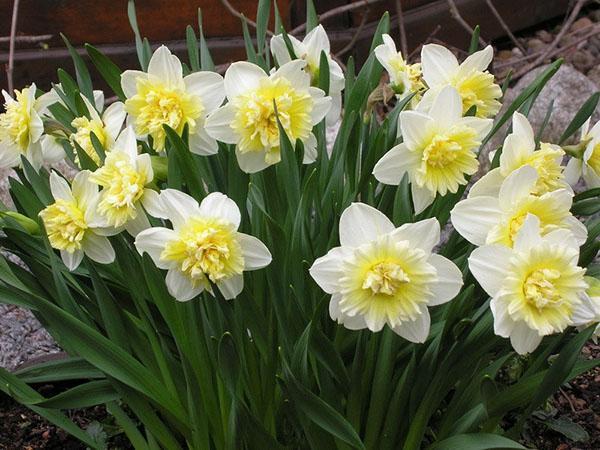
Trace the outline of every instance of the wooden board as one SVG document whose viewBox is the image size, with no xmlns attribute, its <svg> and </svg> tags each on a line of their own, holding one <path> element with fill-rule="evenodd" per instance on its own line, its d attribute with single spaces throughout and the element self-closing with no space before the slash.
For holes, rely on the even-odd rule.
<svg viewBox="0 0 600 450">
<path fill-rule="evenodd" d="M 68 3 L 72 5 L 74 0 L 20 0 L 23 6 L 31 9 L 22 10 L 19 30 L 24 33 L 39 34 L 69 29 L 69 38 L 75 43 L 92 42 L 108 55 L 122 68 L 136 68 L 138 64 L 132 34 L 127 20 L 125 0 L 114 1 L 119 6 L 103 13 L 98 10 L 99 1 L 79 0 L 79 4 L 91 8 L 87 16 L 78 15 L 47 21 L 45 28 L 41 16 L 49 13 L 47 4 L 55 4 L 54 16 L 60 17 Z M 207 31 L 213 35 L 208 41 L 216 64 L 245 58 L 240 22 L 224 9 L 219 0 L 177 1 L 177 7 L 158 15 L 157 5 L 165 3 L 160 0 L 137 1 L 139 20 L 142 33 L 148 36 L 153 44 L 165 43 L 186 61 L 185 41 L 172 41 L 184 37 L 186 24 L 195 21 L 195 8 L 200 4 L 205 12 Z M 466 48 L 470 40 L 468 33 L 450 16 L 446 0 L 408 0 L 404 4 L 412 7 L 404 12 L 409 48 L 414 49 L 439 25 L 436 38 L 460 48 Z M 15 56 L 15 87 L 21 87 L 34 81 L 44 89 L 48 89 L 52 81 L 56 80 L 56 69 L 61 66 L 73 73 L 73 66 L 66 50 L 59 44 L 46 50 L 20 47 Z M 517 9 L 513 0 L 493 0 L 495 6 L 513 30 L 519 30 L 564 14 L 568 7 L 569 0 L 531 0 L 520 2 Z M 455 0 L 460 11 L 470 23 L 481 25 L 483 38 L 490 40 L 503 36 L 504 32 L 483 0 Z M 355 35 L 357 23 L 355 12 L 336 17 L 324 24 L 330 35 L 334 52 L 344 47 Z M 372 21 L 364 27 L 351 52 L 360 63 L 367 55 L 377 21 Z M 278 5 L 285 5 L 282 11 L 291 26 L 304 22 L 304 1 L 278 0 Z M 394 16 L 395 0 L 388 0 L 369 9 L 375 20 L 387 8 Z M 316 1 L 318 13 L 349 1 L 348 0 Z M 255 11 L 254 1 L 230 0 L 232 4 L 249 12 Z M 11 14 L 0 16 L 0 35 L 4 34 L 6 22 Z M 0 46 L 0 65 L 8 61 L 8 52 Z M 96 88 L 105 88 L 96 71 L 92 69 Z M 392 20 L 391 34 L 397 39 L 397 22 Z M 6 78 L 0 75 L 0 87 L 6 87 Z M 31 10 L 33 4 L 39 5 L 39 13 Z M 0 0 L 0 4 L 5 6 L 13 0 Z M 105 23 L 108 16 L 114 23 Z M 31 17 L 22 11 L 29 11 Z"/>
</svg>

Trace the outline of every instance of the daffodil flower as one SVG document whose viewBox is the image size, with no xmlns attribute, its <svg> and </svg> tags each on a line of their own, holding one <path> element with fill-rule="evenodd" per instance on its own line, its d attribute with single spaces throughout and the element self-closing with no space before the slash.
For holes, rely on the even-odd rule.
<svg viewBox="0 0 600 450">
<path fill-rule="evenodd" d="M 579 245 L 571 232 L 561 228 L 542 236 L 537 216 L 529 215 L 517 234 L 513 248 L 497 244 L 481 246 L 473 251 L 468 260 L 470 270 L 481 286 L 492 298 L 490 305 L 494 318 L 495 334 L 509 339 L 513 347 L 519 354 L 531 353 L 539 344 L 544 336 L 564 331 L 568 326 L 582 325 L 594 320 L 593 307 L 585 292 L 588 286 L 584 279 L 585 270 L 577 265 L 579 254 Z"/>
<path fill-rule="evenodd" d="M 532 166 L 538 172 L 538 179 L 531 192 L 537 196 L 558 189 L 571 189 L 565 179 L 561 163 L 565 153 L 559 146 L 546 143 L 540 143 L 540 149 L 536 149 L 533 129 L 525 116 L 518 112 L 514 112 L 512 119 L 512 133 L 507 136 L 503 144 L 498 167 L 490 171 L 475 183 L 469 191 L 469 197 L 482 195 L 497 196 L 504 179 L 510 175 L 513 171 L 525 165 Z"/>
<path fill-rule="evenodd" d="M 138 154 L 135 133 L 131 127 L 127 127 L 121 134 L 114 145 L 113 150 L 107 153 L 104 165 L 91 174 L 90 181 L 102 187 L 97 207 L 99 214 L 105 218 L 108 225 L 116 228 L 123 227 L 134 237 L 142 230 L 151 226 L 141 206 L 153 211 L 158 201 L 158 193 L 147 187 L 153 180 L 153 171 L 149 154 Z"/>
<path fill-rule="evenodd" d="M 319 80 L 320 60 L 322 51 L 326 55 L 329 68 L 329 95 L 332 99 L 332 105 L 330 110 L 326 117 L 327 124 L 332 125 L 338 121 L 341 113 L 342 99 L 341 93 L 345 86 L 345 82 L 344 75 L 341 68 L 337 62 L 332 59 L 331 55 L 329 38 L 322 25 L 318 25 L 306 35 L 304 39 L 300 41 L 292 35 L 288 36 L 293 48 L 294 53 L 297 58 L 304 60 L 307 64 L 306 69 L 310 75 L 312 85 L 316 86 Z M 290 62 L 291 58 L 282 35 L 277 35 L 272 37 L 270 44 L 271 52 L 280 66 Z"/>
<path fill-rule="evenodd" d="M 405 141 L 394 147 L 379 160 L 373 172 L 378 181 L 386 184 L 397 185 L 401 182 L 403 175 L 407 172 L 411 185 L 412 197 L 416 214 L 420 213 L 433 202 L 437 193 L 444 195 L 449 192 L 454 193 L 466 182 L 465 176 L 475 173 L 478 168 L 476 150 L 492 125 L 492 120 L 473 117 L 463 117 L 460 95 L 453 87 L 447 86 L 439 92 L 428 113 L 417 111 L 402 111 L 399 117 L 401 133 Z"/>
<path fill-rule="evenodd" d="M 114 261 L 115 253 L 107 237 L 119 231 L 108 227 L 97 211 L 97 206 L 100 200 L 97 186 L 89 181 L 90 172 L 86 170 L 78 173 L 75 177 L 70 188 L 66 181 L 53 171 L 50 176 L 50 188 L 55 201 L 40 212 L 41 217 L 51 246 L 60 251 L 61 257 L 68 270 L 75 270 L 82 261 L 84 254 L 94 261 L 104 264 Z"/>
<path fill-rule="evenodd" d="M 588 119 L 581 128 L 581 137 L 580 141 L 588 141 L 582 156 L 582 159 L 571 157 L 565 169 L 565 177 L 570 185 L 575 185 L 582 176 L 588 188 L 595 188 L 600 187 L 600 122 L 597 123 L 589 130 L 590 119 Z"/>
<path fill-rule="evenodd" d="M 281 161 L 280 141 L 277 117 L 292 143 L 299 139 L 304 145 L 304 164 L 316 161 L 316 139 L 312 132 L 313 126 L 322 121 L 331 108 L 331 97 L 325 96 L 323 90 L 310 86 L 310 76 L 305 70 L 306 62 L 302 60 L 293 60 L 281 66 L 277 71 L 268 75 L 258 66 L 248 62 L 235 62 L 226 70 L 224 87 L 229 102 L 209 116 L 206 123 L 207 132 L 216 139 L 228 144 L 236 144 L 236 155 L 240 168 L 246 173 L 255 173 Z"/>
<path fill-rule="evenodd" d="M 4 107 L 6 112 L 0 114 L 0 168 L 10 168 L 20 166 L 22 154 L 30 162 L 35 169 L 39 169 L 45 160 L 42 150 L 42 139 L 44 128 L 41 116 L 41 104 L 35 99 L 36 85 L 32 84 L 31 86 L 24 88 L 20 91 L 16 90 L 14 100 L 4 89 L 2 93 L 5 101 Z"/>
<path fill-rule="evenodd" d="M 107 154 L 111 150 L 123 126 L 126 116 L 123 102 L 115 102 L 106 108 L 101 116 L 86 98 L 82 96 L 89 113 L 89 118 L 85 116 L 77 117 L 73 120 L 71 124 L 76 131 L 70 135 L 71 142 L 76 142 L 95 163 L 100 167 L 101 161 L 91 141 L 91 133 L 93 132 Z M 78 157 L 76 157 L 74 162 L 79 163 Z"/>
<path fill-rule="evenodd" d="M 110 150 L 111 145 L 117 136 L 125 119 L 125 114 L 122 102 L 115 102 L 105 110 L 101 119 L 97 111 L 103 111 L 105 99 L 103 91 L 99 90 L 93 90 L 93 105 L 83 94 L 81 97 L 91 117 L 90 119 L 84 116 L 75 118 L 71 124 L 77 131 L 69 136 L 71 142 L 76 141 L 97 165 L 101 162 L 91 142 L 90 133 L 93 131 L 106 150 Z M 44 162 L 53 163 L 64 159 L 65 155 L 64 150 L 57 136 L 50 134 L 44 134 L 41 139 L 41 143 Z M 59 83 L 50 91 L 41 95 L 35 102 L 40 116 L 51 115 L 49 108 L 53 104 L 58 103 L 66 107 L 64 102 L 56 90 L 62 90 L 62 85 Z M 75 162 L 79 165 L 79 158 L 75 154 Z"/>
<path fill-rule="evenodd" d="M 377 59 L 389 74 L 391 86 L 397 96 L 400 100 L 413 93 L 416 93 L 411 102 L 415 107 L 419 101 L 422 94 L 426 89 L 422 77 L 421 64 L 408 64 L 404 59 L 402 54 L 398 51 L 392 38 L 387 34 L 382 34 L 383 43 L 375 48 L 374 52 Z"/>
<path fill-rule="evenodd" d="M 205 290 L 212 294 L 212 283 L 216 286 L 226 299 L 234 299 L 244 288 L 243 272 L 263 268 L 271 262 L 271 254 L 263 243 L 257 238 L 237 231 L 239 226 L 241 217 L 239 209 L 233 200 L 221 193 L 211 193 L 199 204 L 189 195 L 173 189 L 166 189 L 161 192 L 160 198 L 165 216 L 172 222 L 173 229 L 158 227 L 147 229 L 137 235 L 135 244 L 140 254 L 148 253 L 158 268 L 167 269 L 166 284 L 169 292 L 177 301 L 189 301 Z"/>
<path fill-rule="evenodd" d="M 505 179 L 500 189 L 498 198 L 485 195 L 470 197 L 457 203 L 451 212 L 452 224 L 461 235 L 470 242 L 479 246 L 487 244 L 500 244 L 512 247 L 519 231 L 528 215 L 532 214 L 538 218 L 542 235 L 560 228 L 569 229 L 580 246 L 587 240 L 587 228 L 570 213 L 573 196 L 573 191 L 565 189 L 559 189 L 536 196 L 531 193 L 537 183 L 538 173 L 533 167 L 526 165 L 516 170 Z"/>
<path fill-rule="evenodd" d="M 367 328 L 374 332 L 380 331 L 386 324 L 397 334 L 412 342 L 425 342 L 429 334 L 430 318 L 428 307 L 446 303 L 456 296 L 463 283 L 460 270 L 449 260 L 431 252 L 440 239 L 440 226 L 435 218 L 396 227 L 384 214 L 372 207 L 361 203 L 354 203 L 342 213 L 339 226 L 340 246 L 332 249 L 324 256 L 317 259 L 310 269 L 311 276 L 324 291 L 332 295 L 329 307 L 330 317 L 347 328 L 355 330 Z"/>
<path fill-rule="evenodd" d="M 136 133 L 140 139 L 150 136 L 153 140 L 153 147 L 160 152 L 165 149 L 166 134 L 163 126 L 167 125 L 181 135 L 185 126 L 189 126 L 189 144 L 191 152 L 201 155 L 210 155 L 218 152 L 218 146 L 215 140 L 208 136 L 204 128 L 206 116 L 220 106 L 224 100 L 223 79 L 218 73 L 203 71 L 194 73 L 183 77 L 181 61 L 164 46 L 160 46 L 153 54 L 148 65 L 148 73 L 130 70 L 125 71 L 121 76 L 121 84 L 126 97 L 125 110 L 129 115 L 129 124 L 133 125 Z"/>
<path fill-rule="evenodd" d="M 421 65 L 423 76 L 429 90 L 424 94 L 422 102 L 425 107 L 431 104 L 440 89 L 449 85 L 457 89 L 462 100 L 462 110 L 463 114 L 475 105 L 477 117 L 492 117 L 500 110 L 501 104 L 498 99 L 502 97 L 502 90 L 494 81 L 494 76 L 486 70 L 493 59 L 493 48 L 489 46 L 468 56 L 460 65 L 455 56 L 445 47 L 435 44 L 428 44 L 423 46 L 421 53 Z"/>
</svg>

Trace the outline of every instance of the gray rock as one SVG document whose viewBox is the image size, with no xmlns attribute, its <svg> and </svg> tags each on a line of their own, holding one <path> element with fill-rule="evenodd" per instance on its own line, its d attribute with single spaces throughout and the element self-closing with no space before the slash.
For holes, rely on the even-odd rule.
<svg viewBox="0 0 600 450">
<path fill-rule="evenodd" d="M 540 93 L 528 116 L 533 128 L 536 134 L 541 127 L 551 102 L 554 101 L 553 110 L 549 121 L 541 136 L 542 142 L 557 142 L 568 125 L 585 101 L 593 94 L 599 90 L 598 86 L 587 77 L 569 65 L 563 65 L 547 83 Z M 513 88 L 508 89 L 503 102 L 503 107 L 498 117 L 502 115 L 514 100 L 545 70 L 547 66 L 542 66 L 531 71 L 520 79 Z M 509 121 L 495 135 L 484 151 L 494 149 L 501 145 L 511 122 Z M 592 123 L 600 119 L 600 112 L 598 107 L 592 117 Z"/>
</svg>

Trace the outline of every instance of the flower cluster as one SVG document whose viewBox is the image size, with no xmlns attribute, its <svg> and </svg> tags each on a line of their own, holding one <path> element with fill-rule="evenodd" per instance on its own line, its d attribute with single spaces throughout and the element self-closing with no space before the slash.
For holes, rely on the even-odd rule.
<svg viewBox="0 0 600 450">
<path fill-rule="evenodd" d="M 185 302 L 205 291 L 213 293 L 215 287 L 228 300 L 243 291 L 243 272 L 267 266 L 272 256 L 261 240 L 238 231 L 245 204 L 238 204 L 220 192 L 208 193 L 199 204 L 194 198 L 203 195 L 162 187 L 152 160 L 170 153 L 169 129 L 184 139 L 191 153 L 204 157 L 217 154 L 222 146 L 230 145 L 240 170 L 252 175 L 282 161 L 281 133 L 303 149 L 303 164 L 312 164 L 319 158 L 315 126 L 323 121 L 331 125 L 340 119 L 345 78 L 340 65 L 332 58 L 328 36 L 319 24 L 301 41 L 292 36 L 274 35 L 269 48 L 278 66 L 270 71 L 252 62 L 233 62 L 223 75 L 206 71 L 189 72 L 165 45 L 158 48 L 150 59 L 146 71 L 126 70 L 120 77 L 123 99 L 104 108 L 104 94 L 94 90 L 89 97 L 80 94 L 68 125 L 44 130 L 44 121 L 57 123 L 58 113 L 72 109 L 62 86 L 37 97 L 35 84 L 15 93 L 15 99 L 5 92 L 5 112 L 0 115 L 0 167 L 19 167 L 24 157 L 35 169 L 73 153 L 72 163 L 82 168 L 70 185 L 54 171 L 49 178 L 54 201 L 39 213 L 52 247 L 59 250 L 66 267 L 75 271 L 85 255 L 99 263 L 111 263 L 116 257 L 108 237 L 127 230 L 140 254 L 148 253 L 158 268 L 167 270 L 166 284 L 172 297 Z M 440 223 L 426 211 L 439 198 L 464 192 L 471 177 L 481 170 L 479 151 L 501 106 L 502 91 L 487 69 L 494 54 L 489 46 L 459 62 L 449 50 L 435 43 L 423 46 L 419 63 L 409 64 L 386 33 L 373 55 L 387 71 L 389 83 L 399 102 L 411 98 L 398 117 L 398 140 L 375 164 L 372 173 L 381 184 L 399 186 L 405 179 L 410 185 L 413 213 L 424 219 L 396 227 L 384 213 L 364 203 L 353 203 L 342 213 L 339 222 L 340 245 L 314 261 L 309 273 L 323 290 L 331 295 L 330 317 L 347 328 L 380 331 L 386 324 L 397 334 L 413 342 L 424 342 L 429 335 L 430 319 L 428 308 L 448 302 L 460 292 L 464 277 L 454 262 L 433 252 L 440 239 Z M 581 176 L 590 187 L 600 187 L 600 125 L 583 127 L 580 143 L 569 153 L 574 156 L 563 166 L 565 151 L 557 145 L 537 142 L 525 116 L 515 111 L 511 131 L 494 160 L 499 164 L 479 179 L 450 212 L 455 231 L 476 248 L 468 258 L 468 268 L 490 296 L 496 334 L 509 338 L 518 353 L 531 352 L 545 335 L 598 320 L 598 297 L 586 292 L 595 286 L 578 264 L 579 248 L 587 239 L 587 228 L 572 214 L 573 188 Z M 323 69 L 328 70 L 327 94 L 319 85 Z"/>
</svg>

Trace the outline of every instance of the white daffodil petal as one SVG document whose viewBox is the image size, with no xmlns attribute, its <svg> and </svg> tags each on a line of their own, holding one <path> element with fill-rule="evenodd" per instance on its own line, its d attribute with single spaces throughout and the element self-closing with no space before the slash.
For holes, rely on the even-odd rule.
<svg viewBox="0 0 600 450">
<path fill-rule="evenodd" d="M 244 281 L 243 274 L 239 274 L 226 279 L 221 280 L 217 284 L 218 289 L 226 300 L 230 300 L 235 298 L 242 292 L 244 285 Z"/>
<path fill-rule="evenodd" d="M 148 74 L 157 78 L 166 83 L 170 87 L 181 87 L 183 75 L 182 66 L 178 58 L 172 54 L 170 50 L 162 44 L 153 54 L 149 62 L 148 69 Z"/>
<path fill-rule="evenodd" d="M 417 316 L 416 320 L 403 322 L 399 325 L 392 328 L 394 332 L 408 341 L 416 343 L 423 343 L 426 341 L 429 334 L 430 326 L 430 314 L 426 308 L 421 314 Z"/>
<path fill-rule="evenodd" d="M 435 218 L 430 218 L 414 223 L 410 223 L 404 224 L 392 232 L 392 236 L 396 239 L 410 242 L 410 248 L 419 248 L 427 253 L 431 253 L 433 247 L 439 243 L 440 237 L 440 226 L 438 220 Z"/>
<path fill-rule="evenodd" d="M 454 227 L 465 239 L 474 244 L 480 246 L 485 244 L 488 234 L 492 228 L 498 224 L 502 214 L 500 209 L 498 200 L 494 197 L 484 196 L 479 196 L 468 198 L 457 203 L 451 211 L 451 220 Z"/>
<path fill-rule="evenodd" d="M 573 186 L 577 184 L 582 175 L 582 168 L 583 164 L 582 160 L 572 157 L 569 160 L 563 173 L 565 177 L 566 182 Z"/>
<path fill-rule="evenodd" d="M 421 63 L 423 78 L 430 87 L 441 84 L 447 84 L 450 76 L 458 69 L 458 62 L 455 56 L 446 48 L 440 45 L 434 44 L 427 44 L 423 46 L 421 53 Z"/>
<path fill-rule="evenodd" d="M 433 193 L 427 189 L 419 186 L 415 183 L 411 183 L 411 195 L 414 207 L 415 214 L 419 214 L 424 211 L 427 207 L 433 203 L 435 199 L 435 193 Z"/>
<path fill-rule="evenodd" d="M 181 226 L 187 219 L 190 215 L 199 214 L 199 204 L 194 198 L 180 191 L 173 189 L 166 189 L 160 192 L 160 200 L 167 216 L 172 222 L 175 228 Z"/>
<path fill-rule="evenodd" d="M 436 306 L 447 302 L 453 299 L 460 291 L 463 284 L 462 273 L 454 263 L 448 259 L 440 255 L 432 254 L 427 261 L 434 266 L 437 272 L 437 281 L 430 286 L 430 289 L 433 294 L 433 298 L 428 302 L 428 306 Z"/>
<path fill-rule="evenodd" d="M 227 70 L 224 77 L 224 86 L 226 95 L 229 100 L 237 96 L 254 89 L 259 86 L 260 80 L 267 77 L 266 73 L 257 65 L 243 61 L 233 62 Z"/>
<path fill-rule="evenodd" d="M 140 232 L 136 237 L 135 242 L 135 246 L 140 254 L 147 253 L 152 259 L 154 263 L 158 268 L 163 269 L 169 268 L 170 264 L 161 260 L 160 256 L 164 249 L 167 242 L 177 238 L 177 234 L 172 230 L 160 227 L 153 227 Z"/>
<path fill-rule="evenodd" d="M 209 113 L 221 106 L 225 98 L 224 81 L 223 77 L 219 74 L 214 72 L 201 71 L 187 75 L 183 80 L 186 87 L 187 92 L 200 98 L 200 102 L 204 109 L 205 113 Z"/>
<path fill-rule="evenodd" d="M 530 329 L 525 322 L 516 322 L 510 336 L 511 344 L 518 354 L 523 355 L 534 351 L 542 341 L 542 336 L 539 335 L 537 331 Z"/>
<path fill-rule="evenodd" d="M 115 252 L 107 237 L 103 236 L 99 236 L 93 233 L 87 233 L 82 242 L 82 248 L 85 254 L 91 259 L 102 264 L 109 264 L 113 262 L 115 258 Z"/>
<path fill-rule="evenodd" d="M 126 97 L 129 98 L 133 97 L 137 92 L 137 84 L 138 80 L 146 79 L 148 75 L 144 72 L 135 70 L 125 70 L 121 75 L 121 86 Z"/>
<path fill-rule="evenodd" d="M 59 175 L 54 171 L 52 171 L 49 178 L 51 192 L 55 200 L 64 200 L 70 202 L 74 200 L 71 190 L 66 180 Z"/>
<path fill-rule="evenodd" d="M 429 116 L 433 118 L 437 125 L 446 128 L 450 127 L 462 117 L 462 100 L 457 90 L 451 86 L 445 86 L 436 97 L 429 111 Z"/>
<path fill-rule="evenodd" d="M 468 259 L 468 263 L 470 271 L 490 297 L 494 297 L 503 286 L 512 255 L 512 251 L 507 247 L 500 245 L 486 245 L 473 250 Z"/>
<path fill-rule="evenodd" d="M 70 271 L 74 271 L 80 264 L 83 258 L 84 254 L 83 250 L 76 250 L 73 252 L 69 252 L 65 250 L 60 251 L 62 261 L 68 269 Z"/>
<path fill-rule="evenodd" d="M 468 194 L 468 198 L 479 196 L 484 196 L 497 197 L 501 186 L 505 178 L 502 174 L 500 168 L 495 168 L 486 174 L 475 183 L 473 185 L 470 189 Z"/>
<path fill-rule="evenodd" d="M 520 202 L 530 194 L 538 178 L 537 170 L 527 164 L 514 171 L 505 179 L 501 186 L 498 197 L 500 206 L 507 210 Z"/>
<path fill-rule="evenodd" d="M 194 287 L 189 279 L 177 269 L 169 269 L 166 276 L 165 281 L 169 294 L 175 298 L 178 301 L 184 302 L 192 299 L 199 295 L 204 290 L 202 284 Z"/>
<path fill-rule="evenodd" d="M 376 164 L 373 170 L 373 174 L 377 180 L 384 184 L 395 185 L 399 185 L 405 173 L 420 163 L 420 159 L 418 153 L 409 150 L 404 143 L 400 143 L 388 151 Z"/>
<path fill-rule="evenodd" d="M 126 114 L 123 102 L 115 102 L 108 106 L 104 112 L 102 118 L 106 129 L 111 138 L 116 138 L 119 134 L 122 128 L 126 118 Z"/>
<path fill-rule="evenodd" d="M 241 220 L 241 216 L 240 209 L 234 201 L 225 195 L 219 192 L 213 192 L 205 197 L 200 204 L 199 209 L 199 213 L 204 217 L 214 217 L 229 222 L 236 229 L 238 228 Z"/>
<path fill-rule="evenodd" d="M 342 247 L 334 247 L 325 255 L 316 259 L 309 270 L 310 275 L 315 281 L 326 293 L 333 294 L 339 290 L 339 281 L 344 275 L 342 264 L 344 258 L 352 256 L 352 252 L 350 249 Z"/>
<path fill-rule="evenodd" d="M 344 210 L 340 218 L 339 226 L 340 242 L 342 246 L 357 247 L 366 242 L 376 239 L 378 236 L 389 233 L 395 229 L 394 225 L 383 213 L 368 205 L 361 203 L 352 203 L 349 207 Z"/>
<path fill-rule="evenodd" d="M 257 238 L 253 236 L 242 233 L 238 233 L 237 236 L 241 245 L 244 261 L 244 270 L 254 270 L 263 268 L 270 264 L 272 260 L 272 257 L 270 252 L 264 243 Z"/>
<path fill-rule="evenodd" d="M 205 129 L 209 136 L 219 141 L 229 144 L 236 144 L 238 140 L 238 137 L 231 127 L 231 123 L 235 120 L 235 110 L 232 105 L 229 103 L 224 106 L 220 107 L 208 116 L 205 123 Z"/>
</svg>

